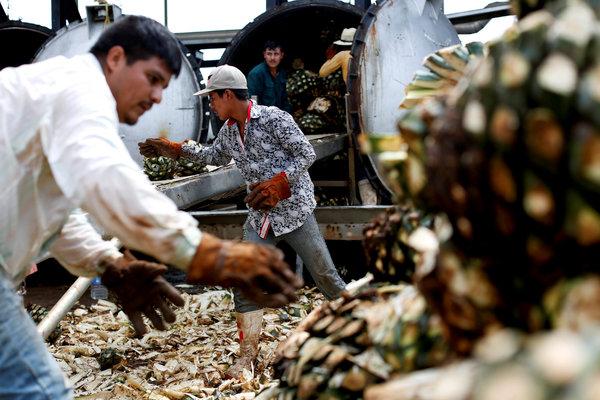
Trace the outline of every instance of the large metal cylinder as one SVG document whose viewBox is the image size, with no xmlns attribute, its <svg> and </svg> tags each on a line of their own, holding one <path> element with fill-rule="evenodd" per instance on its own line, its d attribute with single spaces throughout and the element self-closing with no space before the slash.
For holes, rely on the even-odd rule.
<svg viewBox="0 0 600 400">
<path fill-rule="evenodd" d="M 8 21 L 0 24 L 0 43 L 2 43 L 2 57 L 0 57 L 0 69 L 7 67 L 14 67 L 31 62 L 37 50 L 52 34 L 51 30 L 42 26 L 18 21 Z"/>
<path fill-rule="evenodd" d="M 228 64 L 236 66 L 245 73 L 263 60 L 262 53 L 264 42 L 269 39 L 279 40 L 283 44 L 285 53 L 284 66 L 288 66 L 296 58 L 301 58 L 304 62 L 307 69 L 317 71 L 325 58 L 325 51 L 333 41 L 338 39 L 343 28 L 358 26 L 364 11 L 355 6 L 335 0 L 297 0 L 292 2 L 288 2 L 266 11 L 244 27 L 234 38 L 220 59 L 220 64 Z"/>
<path fill-rule="evenodd" d="M 399 106 L 405 95 L 405 88 L 411 81 L 415 72 L 421 67 L 424 58 L 429 54 L 441 48 L 460 43 L 457 33 L 443 11 L 443 0 L 420 0 L 408 1 L 382 0 L 368 9 L 357 31 L 351 52 L 352 58 L 350 63 L 348 84 L 350 96 L 349 118 L 352 134 L 356 137 L 359 133 L 380 135 L 384 134 L 397 135 L 396 123 L 401 115 Z M 362 157 L 367 176 L 381 196 L 389 197 L 391 194 L 377 168 L 376 156 L 364 155 Z"/>
<path fill-rule="evenodd" d="M 200 132 L 203 115 L 201 102 L 198 97 L 192 95 L 200 88 L 195 69 L 182 51 L 183 64 L 180 74 L 177 78 L 173 78 L 164 92 L 161 103 L 153 106 L 151 110 L 145 113 L 136 124 L 132 126 L 120 124 L 119 132 L 133 159 L 141 165 L 142 157 L 139 152 L 137 143 L 151 137 L 165 137 L 171 140 L 180 141 L 187 139 L 197 139 Z M 101 11 L 106 7 L 100 6 L 90 6 L 88 10 L 88 18 L 80 22 L 71 24 L 61 29 L 42 46 L 36 55 L 34 61 L 41 61 L 56 56 L 61 55 L 69 57 L 87 52 L 104 29 L 104 21 L 98 18 L 97 11 Z M 118 19 L 120 15 L 119 7 L 114 7 L 114 17 Z"/>
</svg>

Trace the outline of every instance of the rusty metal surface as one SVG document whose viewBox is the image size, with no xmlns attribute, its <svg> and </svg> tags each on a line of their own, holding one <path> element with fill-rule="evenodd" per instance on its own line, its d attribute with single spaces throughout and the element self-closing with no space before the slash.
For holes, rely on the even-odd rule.
<svg viewBox="0 0 600 400">
<path fill-rule="evenodd" d="M 175 202 L 180 209 L 187 209 L 203 201 L 214 198 L 216 196 L 244 187 L 245 183 L 238 169 L 232 164 L 227 166 L 219 168 L 211 172 L 167 181 L 159 181 L 155 183 L 157 188 Z M 321 134 L 319 135 L 307 135 L 308 140 L 313 146 L 317 155 L 317 160 L 334 154 L 346 148 L 348 136 L 347 134 Z"/>
<path fill-rule="evenodd" d="M 388 0 L 379 3 L 375 15 L 362 38 L 364 45 L 358 59 L 358 77 L 360 84 L 360 109 L 362 130 L 368 133 L 384 134 L 396 132 L 396 122 L 400 115 L 398 107 L 404 97 L 404 90 L 421 64 L 424 57 L 440 48 L 460 43 L 458 36 L 447 17 L 443 14 L 443 0 L 428 0 L 400 1 Z"/>
<path fill-rule="evenodd" d="M 321 232 L 326 240 L 338 240 L 351 241 L 362 240 L 364 227 L 377 215 L 387 210 L 390 206 L 344 206 L 342 207 L 319 207 L 315 209 L 315 215 Z M 235 211 L 197 211 L 189 213 L 199 221 L 200 228 L 205 232 L 211 233 L 223 238 L 230 239 L 242 239 L 242 227 L 246 219 L 248 212 L 247 210 L 239 210 Z"/>
</svg>

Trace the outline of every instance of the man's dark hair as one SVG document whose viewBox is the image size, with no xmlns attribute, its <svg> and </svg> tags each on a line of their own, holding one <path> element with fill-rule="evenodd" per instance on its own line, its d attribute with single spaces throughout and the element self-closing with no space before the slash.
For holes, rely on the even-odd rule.
<svg viewBox="0 0 600 400">
<path fill-rule="evenodd" d="M 147 17 L 131 15 L 120 19 L 103 32 L 90 50 L 102 63 L 112 46 L 119 46 L 123 47 L 129 65 L 140 60 L 147 60 L 154 56 L 163 60 L 174 75 L 178 76 L 181 69 L 182 57 L 178 41 L 163 25 Z"/>
<path fill-rule="evenodd" d="M 225 90 L 229 90 L 233 93 L 237 100 L 242 100 L 240 101 L 248 100 L 249 98 L 249 93 L 247 89 L 218 89 L 213 91 L 220 97 L 222 97 Z"/>
<path fill-rule="evenodd" d="M 274 40 L 267 40 L 264 45 L 263 47 L 263 51 L 270 50 L 276 50 L 278 47 L 283 53 L 283 47 L 281 43 L 281 42 Z"/>
</svg>

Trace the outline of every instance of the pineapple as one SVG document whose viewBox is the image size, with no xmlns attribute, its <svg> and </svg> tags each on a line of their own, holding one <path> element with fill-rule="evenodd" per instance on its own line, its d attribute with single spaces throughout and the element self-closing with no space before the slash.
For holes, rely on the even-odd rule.
<svg viewBox="0 0 600 400">
<path fill-rule="evenodd" d="M 288 97 L 294 109 L 292 114 L 300 127 L 305 134 L 314 134 L 324 132 L 337 132 L 345 129 L 345 113 L 344 96 L 346 89 L 340 70 L 323 79 L 311 71 L 303 69 L 297 69 L 288 76 L 286 87 Z"/>
<path fill-rule="evenodd" d="M 306 109 L 310 103 L 318 94 L 319 78 L 317 74 L 305 69 L 297 69 L 288 75 L 286 86 L 286 90 L 290 103 L 294 109 Z"/>
<path fill-rule="evenodd" d="M 444 109 L 437 101 L 433 100 L 437 96 L 446 95 L 456 84 L 467 68 L 468 64 L 482 57 L 484 53 L 484 46 L 477 41 L 463 46 L 457 45 L 442 49 L 425 58 L 423 70 L 417 71 L 412 81 L 406 88 L 405 97 L 400 107 L 404 109 L 414 109 L 401 120 L 399 126 L 401 136 L 370 137 L 367 145 L 372 153 L 379 153 L 379 162 L 388 178 L 387 183 L 394 193 L 397 203 L 401 205 L 400 210 L 377 219 L 365 232 L 365 247 L 370 268 L 378 279 L 392 282 L 411 281 L 415 263 L 416 252 L 407 243 L 408 236 L 419 226 L 432 228 L 434 219 L 433 214 L 428 214 L 414 207 L 421 205 L 414 201 L 425 186 L 427 181 L 424 163 L 425 153 L 424 138 L 427 131 L 427 124 L 441 116 Z"/>
<path fill-rule="evenodd" d="M 176 161 L 170 158 L 162 156 L 156 157 L 144 157 L 143 163 L 144 165 L 144 171 L 152 181 L 161 180 L 172 179 L 174 175 L 176 168 Z"/>
<path fill-rule="evenodd" d="M 477 347 L 476 353 L 482 364 L 472 387 L 470 398 L 481 400 L 487 400 L 505 398 L 558 400 L 567 398 L 588 399 L 596 398 L 600 385 L 600 344 L 597 331 L 583 335 L 559 330 L 547 333 L 530 336 L 524 336 L 515 332 L 503 331 L 484 339 Z"/>
<path fill-rule="evenodd" d="M 600 342 L 598 329 L 581 334 L 560 330 L 527 336 L 520 332 L 506 329 L 487 336 L 476 345 L 475 358 L 444 367 L 430 369 L 396 377 L 385 383 L 371 386 L 365 393 L 364 398 L 368 400 L 382 399 L 475 400 L 515 399 L 534 400 L 596 399 L 600 390 Z"/>
<path fill-rule="evenodd" d="M 325 303 L 302 322 L 301 329 L 294 332 L 278 349 L 278 359 L 275 363 L 275 372 L 280 377 L 279 398 L 319 399 L 324 398 L 359 398 L 364 389 L 370 385 L 387 380 L 392 373 L 406 372 L 435 365 L 449 358 L 450 353 L 442 336 L 439 320 L 428 312 L 425 300 L 412 286 L 404 284 L 397 286 L 383 286 L 364 290 L 358 294 Z"/>
<path fill-rule="evenodd" d="M 485 46 L 480 42 L 472 42 L 465 45 L 455 45 L 441 49 L 433 53 L 426 57 L 423 63 L 424 69 L 416 71 L 412 81 L 405 89 L 405 96 L 399 107 L 403 109 L 412 109 L 424 99 L 443 95 L 456 86 L 461 77 L 463 76 L 468 64 L 474 60 L 483 57 L 485 53 Z"/>
<path fill-rule="evenodd" d="M 420 226 L 431 228 L 433 224 L 432 216 L 427 216 L 413 208 L 407 207 L 396 207 L 380 215 L 365 228 L 363 245 L 369 270 L 373 273 L 376 280 L 386 282 L 412 282 L 417 253 L 408 243 L 409 236 Z"/>
<path fill-rule="evenodd" d="M 541 306 L 544 293 L 564 277 L 574 277 L 590 272 L 597 275 L 600 256 L 600 122 L 597 111 L 600 99 L 599 52 L 600 35 L 596 29 L 600 8 L 594 0 L 548 0 L 545 8 L 529 13 L 499 40 L 489 45 L 489 54 L 445 97 L 430 100 L 403 118 L 399 125 L 405 142 L 413 142 L 414 154 L 426 178 L 411 181 L 408 163 L 390 169 L 400 181 L 396 186 L 429 212 L 443 212 L 449 217 L 454 233 L 450 243 L 443 245 L 436 268 L 424 276 L 418 285 L 445 322 L 455 343 L 460 343 L 460 351 L 468 352 L 475 338 L 500 324 L 533 331 L 553 325 Z M 460 271 L 459 276 L 473 270 L 486 288 L 484 305 L 471 299 L 469 280 L 459 285 L 448 271 Z M 472 321 L 463 321 L 456 316 L 471 315 Z"/>
</svg>

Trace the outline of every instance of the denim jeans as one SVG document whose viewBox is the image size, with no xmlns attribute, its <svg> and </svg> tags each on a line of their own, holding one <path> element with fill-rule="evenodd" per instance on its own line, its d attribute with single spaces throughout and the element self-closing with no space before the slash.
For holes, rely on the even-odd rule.
<svg viewBox="0 0 600 400">
<path fill-rule="evenodd" d="M 276 237 L 271 230 L 265 239 L 261 238 L 248 222 L 244 225 L 244 240 L 261 244 L 270 244 L 274 245 L 281 241 L 288 243 L 295 251 L 302 260 L 315 282 L 317 286 L 327 299 L 333 299 L 338 297 L 345 287 L 345 283 L 339 275 L 320 231 L 315 217 L 312 213 L 302 226 L 291 232 Z M 239 289 L 233 289 L 235 308 L 237 312 L 243 313 L 257 310 L 261 308 L 244 297 Z"/>
<path fill-rule="evenodd" d="M 72 390 L 58 364 L 48 351 L 42 338 L 38 333 L 35 325 L 23 307 L 21 298 L 15 291 L 12 284 L 0 269 L 0 400 L 61 400 L 73 398 Z"/>
</svg>

